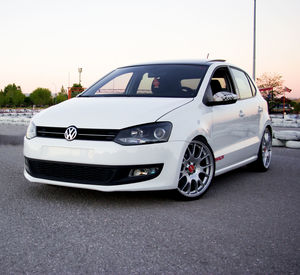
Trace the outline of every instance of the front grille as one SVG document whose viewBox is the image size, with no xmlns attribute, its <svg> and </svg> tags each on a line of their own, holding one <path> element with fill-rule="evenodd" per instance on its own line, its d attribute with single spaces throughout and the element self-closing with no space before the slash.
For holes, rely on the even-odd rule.
<svg viewBox="0 0 300 275">
<path fill-rule="evenodd" d="M 141 168 L 146 167 L 145 165 L 129 166 L 106 166 L 86 164 L 69 163 L 31 159 L 25 157 L 25 169 L 32 177 L 63 182 L 68 182 L 84 184 L 99 185 L 113 185 L 133 183 L 139 181 L 152 179 L 158 176 L 162 170 L 163 164 L 152 164 L 151 167 L 156 167 L 159 169 L 156 175 L 144 176 L 137 178 L 128 176 L 132 168 Z"/>
<path fill-rule="evenodd" d="M 44 161 L 25 158 L 26 165 L 27 171 L 34 177 L 52 180 L 73 182 L 75 183 L 98 184 L 105 184 L 111 180 L 116 173 L 116 169 L 108 168 L 100 166 L 92 165 L 85 165 L 68 163 L 58 162 Z"/>
<path fill-rule="evenodd" d="M 103 129 L 93 129 L 81 128 L 77 128 L 77 135 L 75 139 L 80 140 L 88 140 L 109 141 L 113 141 L 117 134 L 118 134 L 119 130 Z M 61 127 L 49 127 L 37 126 L 37 136 L 40 137 L 53 138 L 64 139 L 64 134 L 67 128 Z"/>
</svg>

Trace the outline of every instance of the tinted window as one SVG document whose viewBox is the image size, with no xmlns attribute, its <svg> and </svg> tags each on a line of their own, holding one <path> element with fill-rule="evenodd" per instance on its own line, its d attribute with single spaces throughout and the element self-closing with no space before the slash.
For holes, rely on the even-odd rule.
<svg viewBox="0 0 300 275">
<path fill-rule="evenodd" d="M 196 90 L 199 86 L 201 79 L 199 78 L 189 78 L 187 79 L 182 79 L 180 83 L 182 87 L 194 90 Z"/>
<path fill-rule="evenodd" d="M 236 83 L 239 94 L 241 99 L 243 99 L 252 97 L 252 91 L 250 87 L 249 82 L 245 73 L 239 70 L 232 68 L 231 69 L 232 73 Z"/>
<path fill-rule="evenodd" d="M 123 74 L 113 79 L 104 85 L 95 92 L 96 96 L 98 94 L 121 94 L 125 93 L 126 88 L 132 76 L 132 73 L 125 73 L 127 74 Z"/>
<path fill-rule="evenodd" d="M 140 82 L 138 87 L 137 94 L 141 94 L 139 95 L 146 94 L 153 94 L 152 91 L 152 85 L 154 81 L 155 83 L 155 77 L 150 75 L 149 73 L 145 73 L 142 78 Z"/>
<path fill-rule="evenodd" d="M 213 95 L 219 92 L 225 91 L 235 93 L 232 88 L 232 81 L 227 67 L 221 67 L 216 70 L 213 75 L 210 82 L 210 85 L 212 92 Z"/>
<path fill-rule="evenodd" d="M 233 90 L 233 86 L 231 77 L 229 71 L 227 67 L 223 67 L 216 69 L 216 70 L 213 74 L 209 84 L 207 87 L 203 100 L 204 105 L 205 103 L 207 106 L 209 101 L 214 101 L 213 96 L 218 93 L 221 92 L 230 92 L 235 94 L 235 91 Z"/>
<path fill-rule="evenodd" d="M 84 92 L 81 96 L 124 96 L 139 97 L 143 96 L 160 97 L 195 97 L 208 67 L 204 65 L 177 65 L 151 65 L 127 67 L 118 69 L 109 74 Z"/>
</svg>

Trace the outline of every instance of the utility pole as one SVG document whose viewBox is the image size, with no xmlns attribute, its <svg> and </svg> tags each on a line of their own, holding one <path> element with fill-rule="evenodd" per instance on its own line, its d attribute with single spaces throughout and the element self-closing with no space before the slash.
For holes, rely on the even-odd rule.
<svg viewBox="0 0 300 275">
<path fill-rule="evenodd" d="M 256 81 L 256 0 L 254 0 L 254 22 L 253 39 L 253 80 Z"/>
<path fill-rule="evenodd" d="M 79 76 L 79 84 L 81 84 L 81 78 L 82 68 L 78 68 Z"/>
</svg>

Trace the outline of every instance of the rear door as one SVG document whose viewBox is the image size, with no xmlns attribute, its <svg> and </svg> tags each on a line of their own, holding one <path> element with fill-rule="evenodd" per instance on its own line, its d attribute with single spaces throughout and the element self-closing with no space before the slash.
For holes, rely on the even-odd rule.
<svg viewBox="0 0 300 275">
<path fill-rule="evenodd" d="M 239 69 L 232 67 L 230 69 L 235 86 L 240 98 L 241 106 L 240 112 L 240 116 L 243 122 L 243 127 L 245 130 L 244 143 L 245 151 L 244 149 L 245 156 L 250 157 L 257 155 L 257 149 L 260 142 L 259 133 L 259 126 L 260 120 L 262 113 L 262 109 L 259 101 L 256 95 L 256 91 L 254 86 L 249 77 L 246 73 Z"/>
</svg>

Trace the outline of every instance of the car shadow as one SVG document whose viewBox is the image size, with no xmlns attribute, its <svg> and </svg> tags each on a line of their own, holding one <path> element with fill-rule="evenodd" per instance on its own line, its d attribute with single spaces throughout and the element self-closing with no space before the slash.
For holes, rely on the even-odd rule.
<svg viewBox="0 0 300 275">
<path fill-rule="evenodd" d="M 36 199 L 51 201 L 56 201 L 75 204 L 94 205 L 92 204 L 115 205 L 122 205 L 133 206 L 140 204 L 148 204 L 167 203 L 174 202 L 174 200 L 168 191 L 156 191 L 134 192 L 104 192 L 92 190 L 65 187 L 50 185 L 35 184 L 31 184 L 28 191 L 30 195 Z"/>
</svg>

